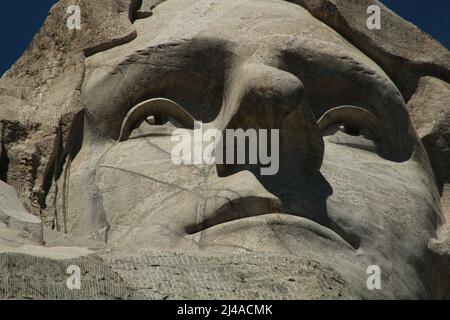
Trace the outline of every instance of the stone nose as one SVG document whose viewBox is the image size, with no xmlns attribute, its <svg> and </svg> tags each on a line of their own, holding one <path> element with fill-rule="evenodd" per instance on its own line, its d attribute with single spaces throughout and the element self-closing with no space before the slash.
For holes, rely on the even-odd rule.
<svg viewBox="0 0 450 320">
<path fill-rule="evenodd" d="M 317 173 L 322 164 L 324 151 L 324 142 L 315 118 L 310 108 L 302 82 L 292 74 L 264 64 L 256 63 L 250 63 L 245 65 L 237 72 L 231 94 L 234 100 L 230 102 L 225 117 L 230 120 L 227 124 L 227 128 L 238 129 L 279 129 L 279 153 L 280 173 L 286 173 L 299 168 L 304 172 L 310 174 Z"/>
</svg>

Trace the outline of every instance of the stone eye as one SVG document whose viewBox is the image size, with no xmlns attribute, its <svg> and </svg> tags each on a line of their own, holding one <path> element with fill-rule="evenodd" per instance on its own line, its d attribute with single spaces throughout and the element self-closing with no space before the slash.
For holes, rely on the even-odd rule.
<svg viewBox="0 0 450 320">
<path fill-rule="evenodd" d="M 353 106 L 340 106 L 331 109 L 324 113 L 324 114 L 318 121 L 318 125 L 323 135 L 328 135 L 339 130 L 351 136 L 358 136 L 363 135 L 367 138 L 368 137 L 372 140 L 377 141 L 381 141 L 382 128 L 381 121 L 371 112 L 364 108 Z"/>
<path fill-rule="evenodd" d="M 171 100 L 163 98 L 157 98 L 153 99 L 147 100 L 138 104 L 129 110 L 123 120 L 118 141 L 126 141 L 130 136 L 134 129 L 138 128 L 144 121 L 151 125 L 157 124 L 155 125 L 163 124 L 172 119 L 179 125 L 189 129 L 194 129 L 194 118 L 183 108 L 175 102 Z"/>
</svg>

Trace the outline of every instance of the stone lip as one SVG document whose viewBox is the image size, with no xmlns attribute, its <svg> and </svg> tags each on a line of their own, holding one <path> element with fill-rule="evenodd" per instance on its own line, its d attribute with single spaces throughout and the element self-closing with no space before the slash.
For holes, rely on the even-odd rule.
<svg viewBox="0 0 450 320">
<path fill-rule="evenodd" d="M 285 226 L 289 228 L 300 228 L 310 232 L 320 238 L 327 239 L 353 252 L 358 249 L 357 241 L 351 241 L 349 235 L 342 230 L 337 229 L 330 226 L 326 226 L 310 219 L 296 215 L 285 213 L 267 213 L 248 217 L 244 217 L 210 225 L 206 228 L 201 230 L 202 234 L 202 237 L 209 237 L 214 238 L 215 234 L 228 234 L 234 232 L 238 234 L 244 230 L 261 225 L 270 225 Z M 195 237 L 195 232 L 190 236 Z"/>
</svg>

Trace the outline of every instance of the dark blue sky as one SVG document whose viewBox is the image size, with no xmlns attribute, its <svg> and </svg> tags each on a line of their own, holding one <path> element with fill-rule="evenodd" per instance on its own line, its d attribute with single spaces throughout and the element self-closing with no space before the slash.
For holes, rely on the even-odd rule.
<svg viewBox="0 0 450 320">
<path fill-rule="evenodd" d="M 58 0 L 1 0 L 0 9 L 0 31 L 2 46 L 0 53 L 0 76 L 17 60 L 27 47 L 45 19 L 50 8 Z M 448 48 L 450 48 L 450 0 L 380 0 L 386 5 L 402 17 L 412 22 L 437 39 Z"/>
</svg>

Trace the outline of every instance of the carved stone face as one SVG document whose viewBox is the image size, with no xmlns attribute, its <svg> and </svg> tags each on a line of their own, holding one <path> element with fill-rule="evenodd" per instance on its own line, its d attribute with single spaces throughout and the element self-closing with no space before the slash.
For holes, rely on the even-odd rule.
<svg viewBox="0 0 450 320">
<path fill-rule="evenodd" d="M 366 289 L 367 266 L 378 265 L 382 271 L 384 294 L 401 297 L 424 297 L 434 286 L 432 273 L 424 272 L 427 243 L 435 234 L 440 221 L 439 197 L 431 178 L 428 161 L 410 123 L 401 94 L 382 69 L 338 34 L 298 6 L 283 1 L 201 0 L 166 1 L 156 8 L 152 17 L 136 21 L 137 39 L 86 59 L 87 71 L 82 89 L 83 104 L 86 110 L 81 149 L 67 166 L 67 174 L 61 176 L 59 183 L 65 185 L 66 229 L 75 235 L 106 240 L 110 245 L 125 248 L 144 248 L 232 253 L 245 252 L 298 255 L 327 264 L 339 271 L 357 292 L 364 296 L 377 294 Z M 156 98 L 165 98 L 176 102 L 207 128 L 280 129 L 280 169 L 275 176 L 261 176 L 258 166 L 175 165 L 169 154 L 176 143 L 171 140 L 173 129 L 183 125 L 175 121 L 159 124 L 143 121 L 125 141 L 117 142 L 126 113 L 140 102 Z M 317 120 L 326 119 L 318 126 Z"/>
</svg>

